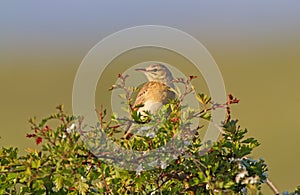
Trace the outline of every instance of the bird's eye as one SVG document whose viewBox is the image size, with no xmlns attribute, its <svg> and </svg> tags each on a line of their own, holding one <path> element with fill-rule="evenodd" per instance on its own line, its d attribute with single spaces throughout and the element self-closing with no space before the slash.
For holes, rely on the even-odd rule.
<svg viewBox="0 0 300 195">
<path fill-rule="evenodd" d="M 156 72 L 158 71 L 158 69 L 154 69 L 151 71 Z"/>
</svg>

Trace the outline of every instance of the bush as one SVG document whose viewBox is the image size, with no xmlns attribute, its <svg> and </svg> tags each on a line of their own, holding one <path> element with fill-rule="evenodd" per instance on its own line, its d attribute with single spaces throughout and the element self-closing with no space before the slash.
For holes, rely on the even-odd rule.
<svg viewBox="0 0 300 195">
<path fill-rule="evenodd" d="M 41 146 L 40 150 L 29 149 L 27 154 L 23 156 L 18 156 L 18 149 L 13 147 L 0 149 L 0 194 L 140 194 L 254 194 L 261 193 L 261 184 L 270 183 L 267 177 L 267 166 L 263 159 L 256 160 L 248 157 L 259 144 L 256 139 L 246 137 L 247 129 L 240 128 L 237 121 L 230 118 L 230 105 L 239 102 L 229 94 L 227 103 L 221 104 L 213 103 L 207 95 L 197 94 L 196 98 L 202 106 L 202 110 L 186 109 L 180 104 L 186 95 L 194 92 L 191 83 L 192 77 L 186 81 L 181 79 L 176 80 L 185 86 L 185 90 L 182 94 L 177 91 L 178 99 L 166 105 L 154 116 L 149 113 L 147 117 L 142 119 L 132 106 L 131 95 L 132 91 L 124 85 L 126 77 L 120 75 L 121 83 L 113 87 L 125 89 L 125 102 L 131 117 L 125 118 L 119 118 L 115 115 L 105 120 L 106 111 L 101 108 L 99 112 L 99 123 L 89 130 L 83 124 L 84 118 L 70 115 L 65 112 L 62 106 L 57 106 L 57 112 L 38 122 L 34 119 L 30 119 L 32 133 L 25 135 L 35 140 L 36 144 Z M 206 146 L 201 141 L 201 137 L 198 133 L 201 127 L 191 128 L 191 120 L 195 118 L 210 120 L 210 113 L 211 109 L 227 109 L 227 116 L 220 128 L 222 134 L 219 140 L 211 145 Z M 170 161 L 154 161 L 158 156 L 153 156 L 148 159 L 156 165 L 149 166 L 137 157 L 124 158 L 124 155 L 115 150 L 115 155 L 103 150 L 104 138 L 109 139 L 126 150 L 143 151 L 150 151 L 162 147 L 169 142 L 174 146 L 171 151 L 173 156 L 163 158 Z M 152 128 L 156 126 L 156 130 L 149 134 L 141 135 L 134 133 L 137 127 L 144 123 Z M 114 166 L 114 162 L 123 163 L 124 167 Z M 129 127 L 126 133 L 120 129 L 124 126 Z M 49 121 L 55 121 L 56 126 L 50 126 Z M 118 132 L 123 132 L 124 136 L 118 136 Z M 299 189 L 290 194 L 299 193 Z M 130 169 L 136 165 L 136 170 Z M 168 116 L 163 115 L 168 112 Z"/>
</svg>

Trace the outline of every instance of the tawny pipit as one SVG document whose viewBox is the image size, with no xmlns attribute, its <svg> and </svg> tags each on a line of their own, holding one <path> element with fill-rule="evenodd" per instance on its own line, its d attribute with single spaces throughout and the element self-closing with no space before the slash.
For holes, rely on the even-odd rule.
<svg viewBox="0 0 300 195">
<path fill-rule="evenodd" d="M 139 68 L 135 71 L 139 71 L 145 74 L 148 80 L 143 86 L 138 93 L 133 106 L 137 108 L 137 112 L 141 114 L 141 116 L 146 116 L 145 111 L 149 111 L 152 114 L 156 114 L 157 110 L 163 105 L 167 104 L 171 100 L 175 98 L 175 93 L 169 89 L 174 88 L 173 77 L 169 69 L 165 66 L 161 64 L 153 64 L 145 68 Z M 135 125 L 129 124 L 127 129 L 123 137 L 127 139 L 131 136 L 131 131 Z"/>
<path fill-rule="evenodd" d="M 173 77 L 169 69 L 165 66 L 161 64 L 152 64 L 145 68 L 139 68 L 135 70 L 142 72 L 147 76 L 148 82 L 143 85 L 137 96 L 135 101 L 134 106 L 143 105 L 142 107 L 139 107 L 137 111 L 143 115 L 143 111 L 148 111 L 152 114 L 155 114 L 160 107 L 168 103 L 175 98 L 175 93 L 169 89 L 174 88 L 174 84 L 172 83 Z"/>
</svg>

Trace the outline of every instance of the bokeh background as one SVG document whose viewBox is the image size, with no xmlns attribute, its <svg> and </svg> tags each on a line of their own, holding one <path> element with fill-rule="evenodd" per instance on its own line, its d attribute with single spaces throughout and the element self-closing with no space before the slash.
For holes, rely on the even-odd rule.
<svg viewBox="0 0 300 195">
<path fill-rule="evenodd" d="M 31 129 L 27 121 L 31 116 L 43 117 L 55 111 L 55 105 L 64 104 L 68 112 L 72 113 L 72 89 L 76 71 L 87 52 L 100 40 L 114 32 L 130 27 L 149 24 L 170 26 L 186 32 L 198 39 L 210 52 L 216 61 L 223 75 L 227 92 L 233 94 L 241 99 L 241 103 L 233 108 L 233 116 L 238 118 L 242 127 L 246 127 L 249 131 L 249 136 L 253 136 L 261 142 L 261 146 L 253 154 L 255 158 L 263 157 L 269 166 L 269 176 L 280 190 L 292 190 L 296 185 L 300 185 L 300 132 L 299 121 L 300 99 L 300 2 L 295 0 L 279 1 L 275 0 L 257 1 L 193 1 L 186 2 L 174 1 L 106 1 L 40 1 L 10 1 L 0 2 L 0 146 L 7 146 L 13 145 L 20 148 L 22 154 L 27 147 L 35 147 L 32 141 L 24 137 Z M 110 101 L 107 95 L 103 93 L 101 101 Z M 111 79 L 117 70 L 111 66 Z M 271 194 L 270 190 L 264 186 L 264 194 Z M 110 84 L 111 80 L 103 79 L 103 83 Z"/>
</svg>

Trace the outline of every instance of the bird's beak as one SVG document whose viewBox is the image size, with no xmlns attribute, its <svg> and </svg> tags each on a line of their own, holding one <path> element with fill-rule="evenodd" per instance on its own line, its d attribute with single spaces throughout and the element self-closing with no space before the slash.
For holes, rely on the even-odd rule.
<svg viewBox="0 0 300 195">
<path fill-rule="evenodd" d="M 134 70 L 137 70 L 135 71 L 146 72 L 146 69 L 144 68 L 138 68 Z"/>
</svg>

